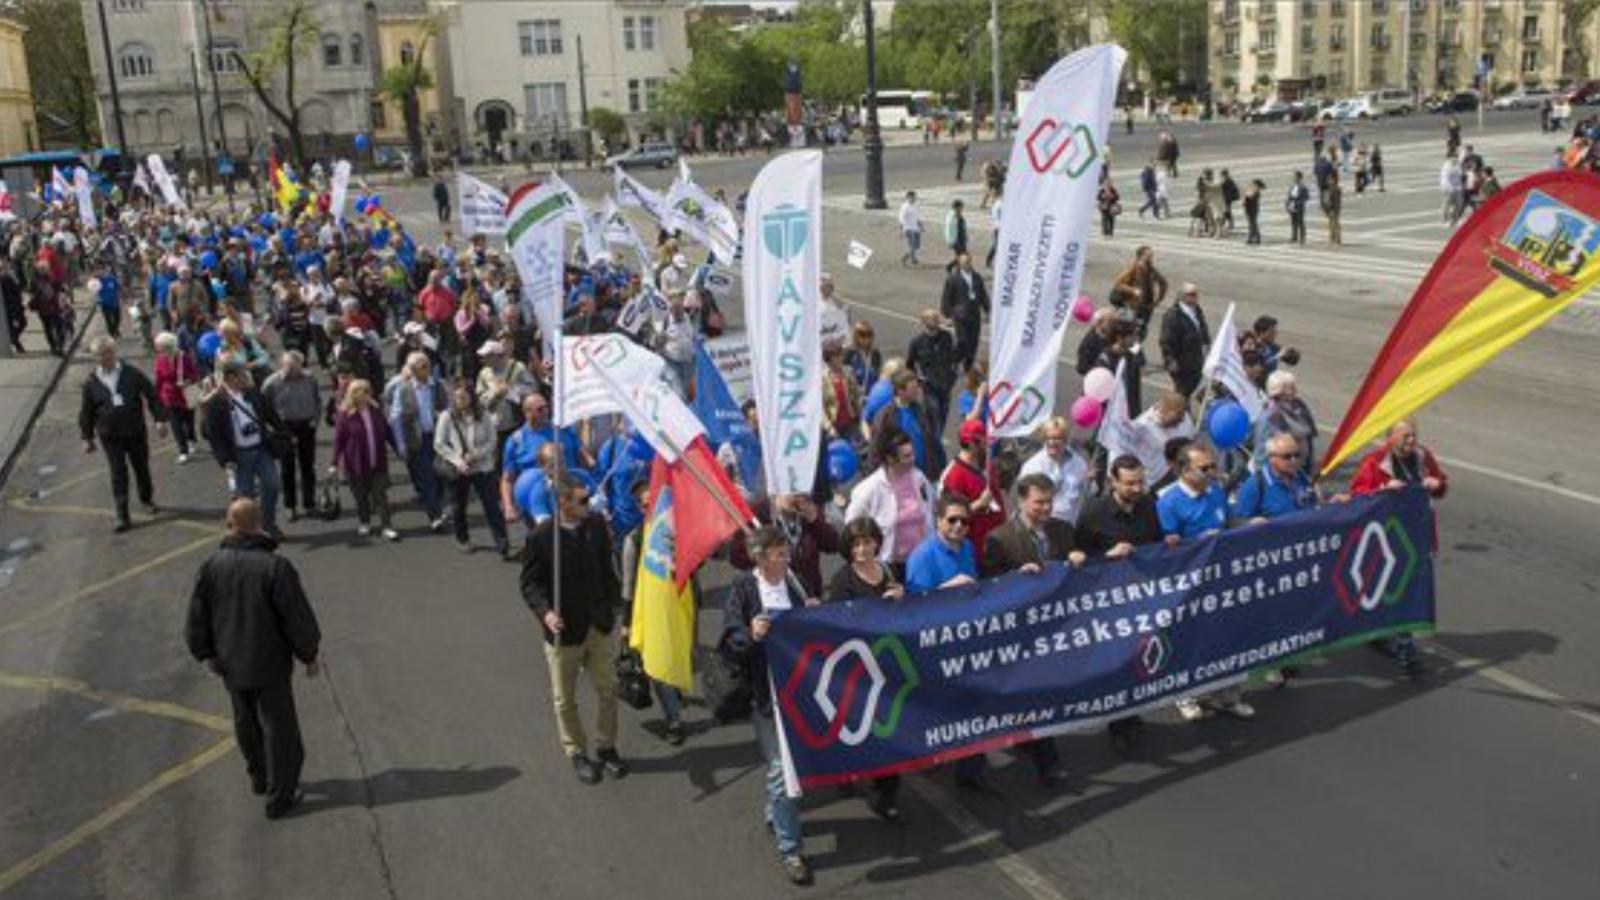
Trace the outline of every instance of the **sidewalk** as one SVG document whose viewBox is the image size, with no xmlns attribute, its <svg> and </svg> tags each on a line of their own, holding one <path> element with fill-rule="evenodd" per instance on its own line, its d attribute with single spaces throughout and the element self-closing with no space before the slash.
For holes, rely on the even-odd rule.
<svg viewBox="0 0 1600 900">
<path fill-rule="evenodd" d="M 31 349 L 26 355 L 0 359 L 0 491 L 5 487 L 15 464 L 25 447 L 34 423 L 75 355 L 90 324 L 97 314 L 91 305 L 84 302 L 86 292 L 74 290 L 74 303 L 78 318 L 78 326 L 65 358 L 58 358 L 49 354 L 35 318 L 30 316 L 30 329 L 23 335 Z"/>
</svg>

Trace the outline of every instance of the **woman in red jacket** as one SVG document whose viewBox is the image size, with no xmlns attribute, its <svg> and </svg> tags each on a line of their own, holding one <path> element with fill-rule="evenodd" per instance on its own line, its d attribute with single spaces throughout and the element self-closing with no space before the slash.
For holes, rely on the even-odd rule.
<svg viewBox="0 0 1600 900">
<path fill-rule="evenodd" d="M 193 360 L 181 349 L 177 336 L 171 332 L 161 332 L 154 340 L 155 351 L 154 376 L 157 399 L 167 410 L 179 451 L 177 463 L 188 463 L 192 446 L 196 441 L 195 414 L 188 404 L 184 392 L 184 386 L 199 384 L 201 376 Z"/>
<path fill-rule="evenodd" d="M 1448 491 L 1448 479 L 1431 451 L 1418 443 L 1415 421 L 1404 419 L 1391 426 L 1386 442 L 1362 459 L 1350 488 L 1352 496 L 1361 496 L 1420 484 L 1434 500 L 1443 498 Z M 1402 633 L 1374 644 L 1394 656 L 1409 677 L 1419 677 L 1424 670 L 1417 658 L 1414 640 L 1410 633 Z M 1431 550 L 1437 552 L 1437 526 L 1435 518 Z"/>
</svg>

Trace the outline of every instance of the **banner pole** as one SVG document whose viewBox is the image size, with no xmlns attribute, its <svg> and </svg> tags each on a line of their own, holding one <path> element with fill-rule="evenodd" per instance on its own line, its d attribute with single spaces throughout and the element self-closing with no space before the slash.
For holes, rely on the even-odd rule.
<svg viewBox="0 0 1600 900">
<path fill-rule="evenodd" d="M 561 441 L 561 424 L 552 416 L 552 438 L 556 446 L 550 494 L 553 500 L 552 519 L 553 588 L 554 606 L 557 616 L 561 617 L 561 572 L 560 539 L 562 527 L 560 505 L 561 483 L 564 467 L 564 448 Z M 552 371 L 553 392 L 556 399 L 565 405 L 563 371 L 564 373 L 561 310 L 558 306 L 553 332 L 555 353 Z"/>
</svg>

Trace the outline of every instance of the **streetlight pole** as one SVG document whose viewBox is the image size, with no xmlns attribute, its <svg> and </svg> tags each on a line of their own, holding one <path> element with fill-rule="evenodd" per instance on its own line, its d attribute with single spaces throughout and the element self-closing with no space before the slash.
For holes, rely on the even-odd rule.
<svg viewBox="0 0 1600 900">
<path fill-rule="evenodd" d="M 592 131 L 590 127 L 586 87 L 586 72 L 584 58 L 582 35 L 578 34 L 576 38 L 580 111 L 580 122 L 584 128 L 584 149 L 585 167 L 590 168 L 593 164 L 593 148 Z"/>
<path fill-rule="evenodd" d="M 1003 113 L 1002 101 L 1000 28 L 998 0 L 991 0 L 989 25 L 991 49 L 991 75 L 993 128 L 997 140 L 1004 138 L 1007 125 Z"/>
<path fill-rule="evenodd" d="M 105 62 L 113 111 L 113 116 L 118 143 L 125 160 L 130 152 L 126 139 L 116 71 L 111 50 L 104 0 L 97 0 L 97 8 Z"/>
<path fill-rule="evenodd" d="M 192 88 L 195 105 L 205 176 L 206 190 L 209 195 L 214 192 L 210 149 L 204 117 L 204 113 L 198 67 L 199 47 L 191 47 L 191 65 Z"/>
<path fill-rule="evenodd" d="M 866 160 L 864 208 L 878 210 L 887 208 L 883 170 L 883 148 L 877 107 L 875 67 L 875 30 L 872 0 L 862 0 L 865 40 L 867 89 L 865 98 L 866 114 L 863 145 Z"/>
</svg>

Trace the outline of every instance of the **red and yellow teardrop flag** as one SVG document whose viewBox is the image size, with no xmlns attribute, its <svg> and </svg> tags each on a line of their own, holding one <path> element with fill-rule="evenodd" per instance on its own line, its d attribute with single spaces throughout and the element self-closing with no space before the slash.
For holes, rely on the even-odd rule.
<svg viewBox="0 0 1600 900">
<path fill-rule="evenodd" d="M 1344 418 L 1326 454 L 1321 471 L 1325 474 L 1400 420 L 1425 405 L 1550 319 L 1600 280 L 1600 177 L 1574 170 L 1540 173 L 1516 182 L 1486 202 L 1448 242 L 1395 325 Z"/>
</svg>

